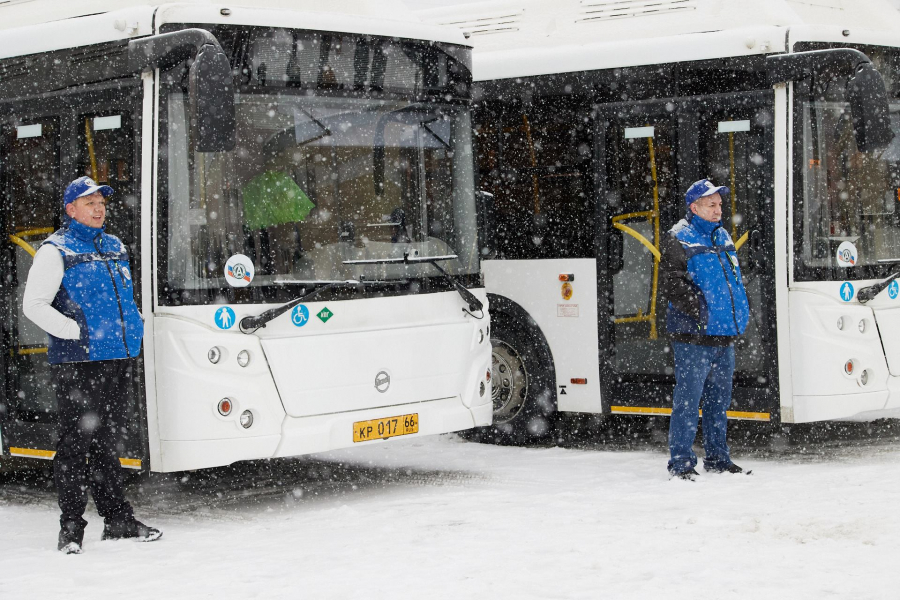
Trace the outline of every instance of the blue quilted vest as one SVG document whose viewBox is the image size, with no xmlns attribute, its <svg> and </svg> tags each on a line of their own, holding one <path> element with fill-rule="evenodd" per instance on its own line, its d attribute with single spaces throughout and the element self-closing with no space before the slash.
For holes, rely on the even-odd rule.
<svg viewBox="0 0 900 600">
<path fill-rule="evenodd" d="M 744 333 L 749 319 L 749 305 L 742 279 L 735 246 L 728 232 L 718 223 L 710 223 L 694 215 L 691 221 L 682 220 L 669 231 L 682 244 L 687 260 L 687 271 L 693 282 L 701 290 L 700 303 L 701 322 L 682 312 L 669 303 L 667 317 L 667 332 L 677 334 L 719 336 L 736 336 Z"/>
<path fill-rule="evenodd" d="M 68 226 L 58 230 L 43 242 L 58 249 L 64 260 L 64 275 L 60 289 L 51 306 L 76 321 L 81 331 L 80 340 L 68 340 L 49 335 L 48 361 L 53 364 L 71 362 L 113 360 L 139 356 L 143 334 L 143 321 L 133 297 L 133 284 L 127 250 L 117 237 L 104 233 L 102 229 L 92 228 L 71 219 Z"/>
</svg>

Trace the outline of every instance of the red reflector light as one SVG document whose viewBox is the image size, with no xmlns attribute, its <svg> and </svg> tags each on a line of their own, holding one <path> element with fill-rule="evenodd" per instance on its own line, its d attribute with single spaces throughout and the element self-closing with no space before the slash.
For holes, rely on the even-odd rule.
<svg viewBox="0 0 900 600">
<path fill-rule="evenodd" d="M 573 384 L 587 384 L 587 379 L 585 378 L 573 378 L 570 380 L 572 385 Z"/>
<path fill-rule="evenodd" d="M 574 274 L 560 274 L 559 277 L 559 281 L 564 282 L 573 282 L 574 280 Z"/>
<path fill-rule="evenodd" d="M 852 360 L 848 360 L 845 364 L 845 373 L 848 375 L 852 375 L 854 369 L 854 365 Z"/>
<path fill-rule="evenodd" d="M 222 399 L 218 405 L 218 410 L 221 415 L 225 416 L 229 415 L 232 410 L 232 402 L 228 399 Z"/>
<path fill-rule="evenodd" d="M 491 371 L 487 369 L 485 378 L 487 382 L 490 382 L 491 378 Z"/>
</svg>

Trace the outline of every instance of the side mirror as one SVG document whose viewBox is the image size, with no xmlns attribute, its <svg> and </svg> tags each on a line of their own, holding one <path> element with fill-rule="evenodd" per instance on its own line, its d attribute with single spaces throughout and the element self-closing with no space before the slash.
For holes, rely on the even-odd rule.
<svg viewBox="0 0 900 600">
<path fill-rule="evenodd" d="M 857 147 L 861 151 L 866 152 L 886 147 L 893 138 L 890 123 L 885 85 L 883 80 L 867 56 L 858 50 L 847 48 L 832 49 L 786 54 L 769 55 L 766 59 L 767 72 L 771 83 L 805 80 L 813 76 L 836 77 L 847 77 L 847 89 Z"/>
<path fill-rule="evenodd" d="M 607 268 L 610 273 L 615 274 L 624 269 L 624 237 L 621 231 L 613 228 L 608 235 L 606 248 L 607 254 Z"/>
<path fill-rule="evenodd" d="M 219 152 L 234 150 L 236 143 L 235 135 L 236 125 L 234 94 L 232 74 L 229 60 L 222 50 L 210 44 L 205 44 L 198 52 L 190 68 L 189 77 L 189 111 L 195 150 L 199 152 Z"/>
<path fill-rule="evenodd" d="M 494 231 L 494 195 L 486 191 L 475 191 L 478 220 L 478 246 L 481 259 L 488 259 L 493 258 L 496 254 Z"/>
<path fill-rule="evenodd" d="M 894 135 L 891 129 L 887 97 L 883 79 L 871 63 L 866 63 L 859 66 L 855 74 L 848 79 L 847 88 L 853 123 L 853 128 L 858 150 L 862 152 L 868 152 L 886 147 L 893 140 Z"/>
</svg>

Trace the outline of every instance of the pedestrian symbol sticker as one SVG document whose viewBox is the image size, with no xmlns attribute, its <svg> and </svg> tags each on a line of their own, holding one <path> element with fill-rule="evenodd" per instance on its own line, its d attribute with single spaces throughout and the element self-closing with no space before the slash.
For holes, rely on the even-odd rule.
<svg viewBox="0 0 900 600">
<path fill-rule="evenodd" d="M 854 289 L 853 285 L 849 282 L 844 282 L 841 286 L 840 290 L 840 294 L 842 301 L 849 302 L 854 296 Z"/>
<path fill-rule="evenodd" d="M 216 311 L 214 320 L 217 326 L 221 329 L 229 329 L 235 324 L 235 314 L 233 310 L 227 306 L 223 306 Z"/>
<path fill-rule="evenodd" d="M 316 316 L 324 323 L 328 321 L 334 314 L 325 306 Z"/>
<path fill-rule="evenodd" d="M 301 327 L 307 324 L 309 317 L 309 311 L 307 307 L 301 304 L 294 307 L 291 314 L 291 319 L 294 325 L 298 327 Z"/>
<path fill-rule="evenodd" d="M 891 299 L 896 299 L 900 293 L 900 284 L 895 280 L 890 283 L 888 290 L 888 294 Z"/>
</svg>

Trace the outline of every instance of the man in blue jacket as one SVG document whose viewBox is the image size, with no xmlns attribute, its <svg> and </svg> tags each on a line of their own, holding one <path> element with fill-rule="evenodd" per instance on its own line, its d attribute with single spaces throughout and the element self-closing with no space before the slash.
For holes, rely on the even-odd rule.
<svg viewBox="0 0 900 600">
<path fill-rule="evenodd" d="M 64 195 L 66 226 L 49 236 L 36 253 L 28 277 L 23 302 L 24 314 L 49 334 L 48 358 L 54 375 L 58 402 L 59 438 L 54 463 L 54 475 L 61 512 L 58 550 L 68 554 L 81 553 L 88 488 L 105 523 L 101 539 L 135 538 L 148 542 L 159 538 L 162 533 L 135 520 L 130 503 L 124 498 L 123 479 L 116 449 L 127 423 L 126 391 L 141 350 L 143 323 L 133 296 L 133 285 L 127 249 L 118 238 L 104 232 L 106 198 L 114 192 L 109 186 L 99 185 L 86 176 L 69 183 Z"/>
<path fill-rule="evenodd" d="M 698 475 L 696 470 L 697 458 L 692 448 L 698 425 L 698 412 L 702 399 L 703 421 L 704 469 L 716 473 L 739 473 L 743 470 L 731 461 L 727 441 L 727 410 L 732 400 L 732 381 L 735 362 L 734 340 L 745 331 L 749 317 L 749 306 L 733 241 L 722 224 L 722 197 L 730 193 L 729 189 L 704 179 L 691 185 L 684 196 L 687 206 L 686 217 L 674 226 L 663 239 L 661 258 L 662 288 L 668 299 L 666 327 L 672 339 L 676 380 L 669 434 L 670 459 L 667 467 L 671 476 L 692 480 Z"/>
</svg>

